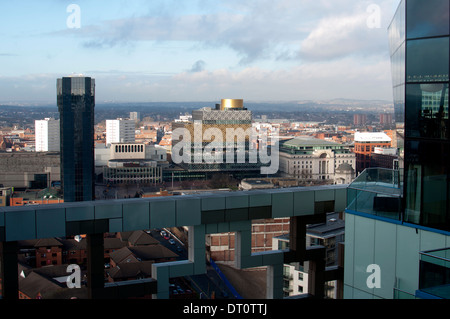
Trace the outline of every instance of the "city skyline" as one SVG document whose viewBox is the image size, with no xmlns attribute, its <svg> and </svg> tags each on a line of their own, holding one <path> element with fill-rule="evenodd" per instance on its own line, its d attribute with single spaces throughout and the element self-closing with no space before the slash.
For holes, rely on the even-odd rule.
<svg viewBox="0 0 450 319">
<path fill-rule="evenodd" d="M 243 3 L 235 1 L 157 1 L 150 3 L 143 1 L 98 1 L 94 3 L 87 1 L 68 2 L 47 0 L 39 2 L 22 1 L 20 6 L 16 3 L 1 3 L 0 10 L 8 13 L 0 23 L 3 27 L 0 38 L 4 44 L 0 57 L 4 66 L 0 75 L 0 102 L 54 102 L 55 79 L 75 73 L 80 73 L 97 79 L 97 102 L 208 101 L 225 97 L 264 101 L 347 98 L 354 99 L 392 100 L 391 74 L 387 35 L 387 29 L 399 0 L 359 1 L 342 0 L 338 1 L 250 1 Z"/>
</svg>

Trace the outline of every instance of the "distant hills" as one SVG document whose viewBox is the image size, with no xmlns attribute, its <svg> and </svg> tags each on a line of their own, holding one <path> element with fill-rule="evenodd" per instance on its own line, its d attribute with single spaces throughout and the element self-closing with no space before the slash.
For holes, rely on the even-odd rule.
<svg viewBox="0 0 450 319">
<path fill-rule="evenodd" d="M 316 111 L 372 111 L 376 112 L 393 111 L 393 103 L 389 101 L 379 100 L 362 100 L 340 99 L 335 99 L 331 100 L 313 100 L 291 101 L 258 101 L 244 100 L 245 106 L 250 110 L 258 112 L 273 111 L 274 107 L 277 112 L 293 112 L 301 110 Z M 155 108 L 170 110 L 178 110 L 188 112 L 192 110 L 204 107 L 214 107 L 216 103 L 220 103 L 220 101 L 204 102 L 158 102 L 136 103 L 105 103 L 97 102 L 97 108 L 122 108 L 120 107 L 132 108 L 136 111 L 146 111 Z"/>
<path fill-rule="evenodd" d="M 268 107 L 276 104 L 295 108 L 314 105 L 328 106 L 363 107 L 361 106 L 376 107 L 392 107 L 392 101 L 378 100 L 361 100 L 341 98 L 335 98 L 337 99 L 325 100 L 309 100 L 287 101 L 260 101 L 244 100 L 245 105 L 254 105 L 260 107 Z M 198 101 L 176 102 L 159 101 L 143 102 L 124 102 L 102 101 L 95 101 L 99 107 L 111 107 L 132 106 L 149 108 L 162 106 L 166 106 L 170 108 L 194 108 L 211 106 L 212 108 L 216 103 L 220 103 L 220 101 Z M 0 102 L 0 107 L 5 107 L 9 106 L 14 107 L 55 107 L 56 101 L 54 102 Z"/>
<path fill-rule="evenodd" d="M 258 101 L 244 100 L 245 106 L 250 110 L 256 113 L 273 112 L 288 112 L 288 113 L 301 111 L 314 112 L 328 112 L 332 111 L 349 112 L 393 112 L 393 103 L 389 101 L 379 100 L 355 100 L 343 99 L 323 100 L 280 101 Z M 193 110 L 205 107 L 215 107 L 215 103 L 220 103 L 220 101 L 178 102 L 146 102 L 138 103 L 134 102 L 130 103 L 124 102 L 108 102 L 96 101 L 96 110 L 100 112 L 106 110 L 115 112 L 134 111 L 145 113 L 154 113 L 158 112 L 165 113 L 189 113 Z M 0 103 L 0 111 L 19 111 L 21 108 L 51 111 L 57 111 L 56 103 Z"/>
</svg>

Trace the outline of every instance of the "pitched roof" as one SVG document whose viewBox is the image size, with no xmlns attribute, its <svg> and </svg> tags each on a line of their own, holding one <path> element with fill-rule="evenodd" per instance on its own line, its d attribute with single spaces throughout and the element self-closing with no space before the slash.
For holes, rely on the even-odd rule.
<svg viewBox="0 0 450 319">
<path fill-rule="evenodd" d="M 33 272 L 37 273 L 48 278 L 64 277 L 69 275 L 68 271 L 67 273 L 68 264 L 62 265 L 51 265 L 45 266 L 38 268 L 28 269 L 25 273 L 25 274 Z"/>
<path fill-rule="evenodd" d="M 159 241 L 154 238 L 150 235 L 145 232 L 146 231 L 138 230 L 140 231 L 135 231 L 128 237 L 128 241 L 131 245 L 135 246 L 144 245 L 154 245 L 159 244 Z"/>
<path fill-rule="evenodd" d="M 107 249 L 119 249 L 124 247 L 127 245 L 119 238 L 104 238 L 104 248 Z"/>
<path fill-rule="evenodd" d="M 74 239 L 60 239 L 60 240 L 64 245 L 64 249 L 67 250 L 80 250 L 87 249 L 86 241 L 87 240 L 83 239 L 80 241 L 78 241 Z"/>
<path fill-rule="evenodd" d="M 178 257 L 178 254 L 177 254 L 171 250 L 162 245 L 158 244 L 159 245 L 150 245 L 146 246 L 130 247 L 130 249 L 134 255 L 142 260 L 154 260 L 168 258 L 174 258 Z"/>
<path fill-rule="evenodd" d="M 36 243 L 35 242 L 34 247 L 48 247 L 63 246 L 63 243 L 57 239 L 55 238 L 48 238 L 44 239 L 38 239 Z"/>
<path fill-rule="evenodd" d="M 140 276 L 147 277 L 151 276 L 151 266 L 155 261 L 142 261 L 144 262 L 122 263 L 119 265 L 108 270 L 108 273 L 111 278 L 116 280 L 123 279 L 139 277 Z"/>
<path fill-rule="evenodd" d="M 125 247 L 117 250 L 111 253 L 110 257 L 116 264 L 136 262 L 141 261 L 146 261 L 170 258 L 175 258 L 179 256 L 169 249 L 159 244 L 157 245 L 153 245 L 130 247 Z"/>
<path fill-rule="evenodd" d="M 55 290 L 64 289 L 64 287 L 55 281 L 35 272 L 30 272 L 25 278 L 19 277 L 20 285 L 20 291 L 29 297 L 33 299 L 39 296 Z"/>
<path fill-rule="evenodd" d="M 122 248 L 110 253 L 110 259 L 116 263 L 117 264 L 123 263 L 138 262 L 138 261 L 131 250 L 127 247 Z"/>
</svg>

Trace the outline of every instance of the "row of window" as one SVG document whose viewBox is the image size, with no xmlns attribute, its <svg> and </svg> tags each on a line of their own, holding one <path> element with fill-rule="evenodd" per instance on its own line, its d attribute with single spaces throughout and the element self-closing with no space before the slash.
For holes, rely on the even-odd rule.
<svg viewBox="0 0 450 319">
<path fill-rule="evenodd" d="M 128 179 L 106 178 L 105 181 L 109 182 L 107 183 L 116 184 L 149 184 L 156 183 L 160 182 L 160 180 L 157 176 L 156 178 L 144 178 Z"/>
<path fill-rule="evenodd" d="M 309 167 L 310 168 L 312 168 L 312 161 L 301 161 L 302 167 L 303 168 L 308 168 L 308 165 Z M 336 161 L 335 162 L 335 166 L 337 166 L 337 164 L 346 163 L 352 164 L 354 162 L 351 160 L 338 160 Z M 293 164 L 294 164 L 294 168 L 300 168 L 300 161 L 294 161 Z M 309 165 L 307 164 L 311 164 Z"/>
<path fill-rule="evenodd" d="M 386 147 L 386 145 L 376 145 L 370 144 L 372 145 L 355 145 L 355 151 L 358 152 L 374 152 L 374 149 L 378 147 Z"/>
<path fill-rule="evenodd" d="M 144 146 L 142 145 L 116 145 L 115 148 L 115 152 L 118 153 L 129 153 L 144 152 Z"/>
<path fill-rule="evenodd" d="M 110 173 L 122 174 L 125 173 L 151 173 L 158 169 L 157 167 L 146 167 L 144 168 L 136 168 L 118 169 L 110 169 L 109 172 L 107 170 L 107 174 Z"/>
</svg>

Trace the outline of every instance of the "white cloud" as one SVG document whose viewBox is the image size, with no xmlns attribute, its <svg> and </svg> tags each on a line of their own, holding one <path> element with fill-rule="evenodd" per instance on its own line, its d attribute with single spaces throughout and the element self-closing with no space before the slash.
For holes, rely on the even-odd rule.
<svg viewBox="0 0 450 319">
<path fill-rule="evenodd" d="M 336 59 L 349 56 L 357 56 L 364 57 L 374 55 L 388 55 L 387 46 L 388 41 L 387 28 L 390 17 L 387 12 L 393 1 L 379 1 L 379 3 L 375 3 L 367 1 L 363 1 L 353 7 L 353 10 L 344 11 L 322 18 L 302 42 L 300 50 L 300 57 L 309 60 L 323 60 Z M 379 26 L 373 23 L 379 20 Z M 375 7 L 375 11 L 367 10 Z"/>
<path fill-rule="evenodd" d="M 188 95 L 190 100 L 207 101 L 219 100 L 224 97 L 237 98 L 243 98 L 247 100 L 291 100 L 347 98 L 364 99 L 391 99 L 392 95 L 391 83 L 385 79 L 390 79 L 390 63 L 384 59 L 374 58 L 369 61 L 360 61 L 350 58 L 319 63 L 315 62 L 284 69 L 274 70 L 265 69 L 258 67 L 248 67 L 237 71 L 225 68 L 210 71 L 204 70 L 197 72 L 186 71 L 172 76 L 159 77 L 141 76 L 136 75 L 127 77 L 128 88 L 124 91 L 122 82 L 112 81 L 110 76 L 99 78 L 97 82 L 102 84 L 97 91 L 98 97 L 102 99 L 108 96 L 118 99 L 121 95 L 141 101 L 184 101 Z"/>
<path fill-rule="evenodd" d="M 57 40 L 70 42 L 70 49 L 62 61 L 71 60 L 73 65 L 87 69 L 101 69 L 101 72 L 84 72 L 97 80 L 97 96 L 99 100 L 161 101 L 182 100 L 217 100 L 224 97 L 240 97 L 253 100 L 271 100 L 324 99 L 337 97 L 391 99 L 391 86 L 387 26 L 394 12 L 396 0 L 260 0 L 240 1 L 198 0 L 195 7 L 187 6 L 188 2 L 182 1 L 159 2 L 159 10 L 144 8 L 132 15 L 118 17 L 85 25 L 79 30 L 64 30 L 52 35 L 65 36 Z M 381 29 L 368 28 L 367 21 L 369 15 L 367 8 L 371 3 L 381 7 Z M 56 76 L 50 75 L 48 89 L 33 90 L 33 96 L 48 96 L 54 100 Z M 23 96 L 28 91 L 10 90 L 7 78 L 0 78 L 0 94 Z M 9 81 L 24 87 L 31 86 L 32 79 L 15 79 Z M 43 66 L 36 67 L 36 71 L 56 68 Z M 170 5 L 178 5 L 178 9 L 170 10 Z M 122 71 L 103 71 L 109 69 L 119 69 Z"/>
</svg>

